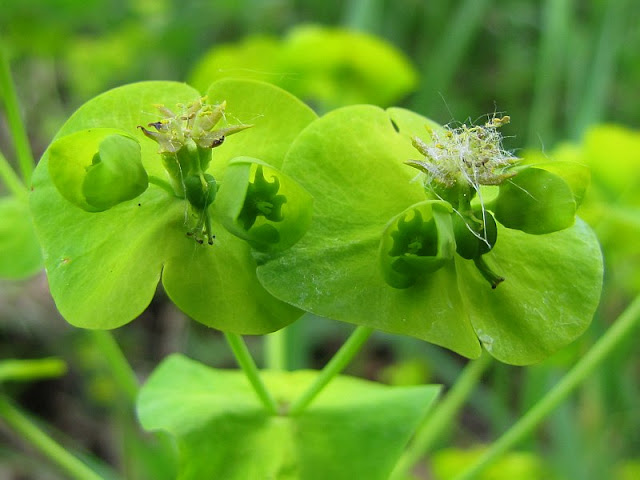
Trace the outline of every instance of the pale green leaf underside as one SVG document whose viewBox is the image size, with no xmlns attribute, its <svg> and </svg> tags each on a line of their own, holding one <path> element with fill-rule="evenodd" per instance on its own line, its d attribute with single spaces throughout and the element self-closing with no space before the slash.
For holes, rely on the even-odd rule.
<svg viewBox="0 0 640 480">
<path fill-rule="evenodd" d="M 31 206 L 45 255 L 45 263 L 53 296 L 62 315 L 73 325 L 91 328 L 113 328 L 131 321 L 146 308 L 154 294 L 161 275 L 168 295 L 183 311 L 201 323 L 235 333 L 264 333 L 278 329 L 294 320 L 299 314 L 297 310 L 271 297 L 259 284 L 255 275 L 255 263 L 245 242 L 229 234 L 213 219 L 213 228 L 217 238 L 214 246 L 200 246 L 186 236 L 186 202 L 152 185 L 140 196 L 101 213 L 87 213 L 62 198 L 53 185 L 47 171 L 48 155 L 46 151 L 34 174 Z M 176 103 L 188 103 L 198 98 L 198 93 L 187 85 L 169 82 L 145 82 L 115 89 L 97 97 L 80 108 L 60 130 L 58 137 L 91 127 L 119 128 L 139 139 L 142 149 L 142 161 L 150 175 L 167 179 L 157 152 L 158 145 L 141 134 L 137 127 L 159 119 L 154 103 L 174 107 Z M 308 108 L 284 92 L 279 97 L 271 91 L 276 87 L 252 83 L 253 93 L 243 98 L 259 112 L 264 110 L 260 98 L 267 97 L 274 102 L 282 101 L 300 129 L 314 117 Z M 257 156 L 263 152 L 275 158 L 280 147 L 280 157 L 285 154 L 283 141 L 277 147 L 252 150 L 250 140 L 234 149 L 232 142 L 215 149 L 213 162 L 220 171 L 227 158 L 243 154 Z M 217 92 L 232 97 L 236 87 L 246 93 L 244 82 L 229 82 Z M 261 121 L 275 131 L 280 119 L 265 113 Z M 234 115 L 233 104 L 242 112 L 249 108 L 237 102 L 228 103 L 228 115 Z M 251 129 L 238 135 L 253 136 Z M 294 134 L 292 127 L 288 131 L 290 142 Z"/>
<path fill-rule="evenodd" d="M 181 452 L 180 480 L 219 478 L 240 480 L 259 478 L 312 480 L 365 478 L 373 480 L 386 479 L 414 430 L 438 394 L 439 387 L 433 386 L 394 388 L 357 379 L 340 376 L 327 386 L 307 410 L 296 417 L 267 415 L 242 372 L 211 369 L 179 355 L 172 355 L 161 364 L 142 388 L 138 401 L 138 414 L 144 428 L 150 430 L 166 430 L 177 437 Z M 319 373 L 310 371 L 291 372 L 262 372 L 265 383 L 279 404 L 289 404 L 303 392 Z"/>
<path fill-rule="evenodd" d="M 427 199 L 416 170 L 404 164 L 405 160 L 420 158 L 410 141 L 411 135 L 426 137 L 424 127 L 429 121 L 406 110 L 392 109 L 387 112 L 371 106 L 355 106 L 334 111 L 311 124 L 298 138 L 287 155 L 282 170 L 295 179 L 314 196 L 314 218 L 310 231 L 290 250 L 258 268 L 258 276 L 267 289 L 279 298 L 318 315 L 415 337 L 446 347 L 468 357 L 477 357 L 480 352 L 479 337 L 491 354 L 508 363 L 523 364 L 535 362 L 576 338 L 589 324 L 597 303 L 601 286 L 602 264 L 597 241 L 589 229 L 580 222 L 570 229 L 544 236 L 527 235 L 501 228 L 496 249 L 487 257 L 498 273 L 508 278 L 495 290 L 480 276 L 472 262 L 459 258 L 408 289 L 394 289 L 384 282 L 377 263 L 378 244 L 386 222 L 409 206 Z M 394 130 L 390 116 L 400 131 Z"/>
</svg>

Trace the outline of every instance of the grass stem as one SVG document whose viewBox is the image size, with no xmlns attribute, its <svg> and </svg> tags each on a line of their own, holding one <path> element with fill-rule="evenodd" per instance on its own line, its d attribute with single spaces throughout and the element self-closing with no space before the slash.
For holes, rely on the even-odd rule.
<svg viewBox="0 0 640 480">
<path fill-rule="evenodd" d="M 0 95 L 5 106 L 6 114 L 9 127 L 12 136 L 20 170 L 25 184 L 29 186 L 35 163 L 28 138 L 21 118 L 19 105 L 14 83 L 11 74 L 8 60 L 4 45 L 0 43 Z"/>
<path fill-rule="evenodd" d="M 571 394 L 578 385 L 592 375 L 594 371 L 615 349 L 622 342 L 631 335 L 640 322 L 640 296 L 638 296 L 627 308 L 610 328 L 596 343 L 574 366 L 551 391 L 550 391 L 518 421 L 483 453 L 472 465 L 454 479 L 457 480 L 469 480 L 473 479 L 496 460 L 528 435 L 563 401 Z"/>
</svg>

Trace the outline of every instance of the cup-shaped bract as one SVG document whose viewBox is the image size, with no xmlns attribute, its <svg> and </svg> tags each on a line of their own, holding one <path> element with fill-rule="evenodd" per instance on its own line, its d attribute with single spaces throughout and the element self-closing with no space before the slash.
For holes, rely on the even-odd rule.
<svg viewBox="0 0 640 480">
<path fill-rule="evenodd" d="M 109 128 L 93 128 L 76 132 L 58 139 L 49 147 L 49 171 L 54 184 L 62 196 L 85 211 L 98 212 L 106 210 L 122 202 L 136 198 L 148 188 L 148 177 L 141 160 L 141 151 L 139 142 L 125 131 Z"/>
<path fill-rule="evenodd" d="M 381 237 L 379 254 L 382 271 L 385 281 L 395 288 L 406 288 L 414 284 L 422 277 L 439 269 L 447 262 L 452 260 L 456 247 L 451 221 L 451 206 L 445 202 L 437 201 L 426 201 L 412 206 L 389 221 Z"/>
<path fill-rule="evenodd" d="M 312 198 L 300 185 L 288 176 L 258 159 L 247 157 L 239 157 L 232 160 L 227 169 L 216 204 L 216 209 L 224 226 L 232 233 L 245 240 L 257 251 L 271 253 L 284 250 L 295 244 L 306 232 L 310 224 L 312 215 Z"/>
</svg>

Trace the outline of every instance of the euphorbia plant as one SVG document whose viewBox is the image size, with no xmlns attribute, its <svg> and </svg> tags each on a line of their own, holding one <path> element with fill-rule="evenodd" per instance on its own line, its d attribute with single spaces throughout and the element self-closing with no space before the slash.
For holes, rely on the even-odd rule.
<svg viewBox="0 0 640 480">
<path fill-rule="evenodd" d="M 145 428 L 169 430 L 181 440 L 183 460 L 189 465 L 181 479 L 223 474 L 227 478 L 246 478 L 247 471 L 282 472 L 292 468 L 305 478 L 325 478 L 330 471 L 372 472 L 370 478 L 385 478 L 438 389 L 430 386 L 397 390 L 341 378 L 313 408 L 287 420 L 284 426 L 274 418 L 318 374 L 274 374 L 264 387 L 237 333 L 264 333 L 281 328 L 299 316 L 301 311 L 269 295 L 256 280 L 256 262 L 285 251 L 304 234 L 311 221 L 312 198 L 293 178 L 278 171 L 288 147 L 298 133 L 315 118 L 313 112 L 289 94 L 271 85 L 248 81 L 222 80 L 212 85 L 206 99 L 184 84 L 153 82 L 130 85 L 102 94 L 79 109 L 66 123 L 44 155 L 34 175 L 32 206 L 44 253 L 52 293 L 61 312 L 72 324 L 92 328 L 111 328 L 132 320 L 149 303 L 161 272 L 163 285 L 170 298 L 194 319 L 224 331 L 259 397 L 250 392 L 243 374 L 205 370 L 179 357 L 169 358 L 151 378 L 140 398 L 139 414 Z M 355 451 L 349 454 L 351 466 L 326 464 L 326 451 L 305 447 L 310 442 L 297 439 L 325 437 L 346 452 L 357 445 L 363 422 L 356 422 L 352 428 L 339 428 L 348 418 L 381 418 L 379 424 L 368 423 L 370 448 L 381 453 L 373 458 Z M 218 451 L 219 460 L 202 453 L 221 440 L 212 430 L 219 431 L 218 418 L 230 426 L 223 436 L 228 449 Z M 262 453 L 250 462 L 229 462 L 227 457 L 249 446 Z M 401 406 L 393 442 L 388 441 L 390 414 Z M 290 445 L 285 454 L 274 457 L 272 449 L 283 442 Z M 210 398 L 204 408 L 184 410 L 184 406 Z M 354 391 L 349 402 L 341 398 L 346 390 Z M 211 390 L 205 378 L 220 386 Z"/>
<path fill-rule="evenodd" d="M 78 110 L 61 129 L 35 170 L 31 204 L 53 295 L 62 314 L 71 324 L 90 328 L 111 329 L 133 320 L 148 304 L 160 279 L 169 297 L 193 319 L 224 332 L 244 372 L 213 370 L 177 355 L 169 357 L 156 369 L 138 397 L 138 414 L 145 429 L 170 431 L 179 441 L 181 461 L 180 478 L 386 478 L 438 392 L 435 386 L 392 388 L 345 377 L 337 378 L 324 390 L 375 328 L 422 338 L 472 358 L 480 355 L 482 345 L 495 358 L 518 365 L 540 360 L 581 334 L 594 312 L 601 283 L 602 261 L 594 235 L 575 215 L 588 178 L 582 166 L 570 163 L 524 164 L 501 148 L 499 129 L 509 118 L 495 118 L 481 126 L 446 128 L 408 110 L 358 106 L 339 109 L 319 118 L 295 97 L 275 87 L 252 81 L 222 80 L 212 84 L 205 97 L 187 85 L 168 82 L 147 82 L 118 88 L 93 99 Z M 323 372 L 258 372 L 238 334 L 268 333 L 285 327 L 305 311 L 361 325 Z"/>
</svg>

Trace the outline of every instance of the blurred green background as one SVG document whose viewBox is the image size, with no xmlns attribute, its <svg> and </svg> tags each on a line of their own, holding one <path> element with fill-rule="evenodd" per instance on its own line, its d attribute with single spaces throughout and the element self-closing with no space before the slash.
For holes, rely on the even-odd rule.
<svg viewBox="0 0 640 480">
<path fill-rule="evenodd" d="M 546 362 L 527 369 L 494 364 L 455 427 L 416 471 L 418 478 L 444 479 L 528 409 L 590 347 L 640 289 L 640 55 L 640 3 L 633 0 L 431 0 L 194 0 L 0 0 L 0 39 L 9 58 L 34 155 L 38 158 L 62 123 L 78 106 L 102 91 L 129 82 L 156 79 L 187 81 L 203 91 L 217 76 L 243 76 L 272 81 L 302 97 L 320 112 L 354 102 L 404 106 L 440 122 L 482 122 L 495 113 L 509 114 L 513 122 L 504 129 L 506 147 L 521 156 L 578 160 L 592 167 L 592 186 L 581 213 L 599 234 L 606 258 L 605 287 L 599 312 L 586 336 Z M 70 362 L 70 374 L 60 379 L 6 387 L 14 398 L 61 431 L 64 438 L 112 464 L 122 465 L 126 458 L 119 438 L 126 438 L 128 429 L 114 420 L 115 387 L 90 340 L 56 315 L 43 275 L 17 281 L 0 280 L 0 359 L 60 356 Z M 504 465 L 487 473 L 486 479 L 640 479 L 640 356 L 635 337 L 630 339 L 522 448 L 520 456 L 505 459 Z M 234 362 L 219 334 L 186 320 L 160 292 L 140 320 L 114 333 L 141 377 L 169 352 L 182 351 L 211 365 L 231 367 Z M 349 373 L 396 384 L 436 382 L 451 386 L 465 361 L 450 353 L 415 340 L 377 334 Z M 291 328 L 297 342 L 289 346 L 293 367 L 322 367 L 351 328 L 307 315 Z M 30 451 L 0 423 L 0 479 L 62 479 L 44 465 L 29 460 Z M 0 116 L 0 149 L 15 166 L 16 157 L 4 114 Z M 250 339 L 258 357 L 262 349 L 260 338 Z"/>
</svg>

